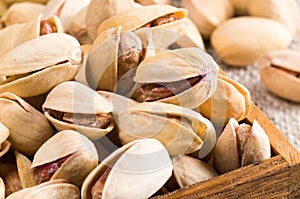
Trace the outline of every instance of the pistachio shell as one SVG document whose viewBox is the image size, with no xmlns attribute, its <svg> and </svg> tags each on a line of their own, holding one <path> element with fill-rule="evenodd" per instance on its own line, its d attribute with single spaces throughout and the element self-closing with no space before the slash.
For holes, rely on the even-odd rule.
<svg viewBox="0 0 300 199">
<path fill-rule="evenodd" d="M 31 162 L 27 157 L 16 151 L 15 150 L 15 154 L 17 166 L 18 171 L 22 186 L 22 188 L 26 188 L 31 187 L 37 185 L 34 176 L 34 170 L 30 168 L 31 164 Z"/>
<path fill-rule="evenodd" d="M 230 0 L 234 8 L 234 13 L 237 15 L 246 15 L 248 14 L 247 5 L 248 0 Z"/>
<path fill-rule="evenodd" d="M 97 166 L 98 162 L 98 155 L 95 147 L 91 141 L 87 138 L 79 133 L 75 131 L 70 130 L 61 131 L 56 134 L 41 146 L 34 156 L 31 166 L 31 168 L 35 168 L 42 165 L 53 162 L 61 158 L 71 155 L 61 166 L 54 174 L 51 178 L 51 180 L 56 179 L 65 179 L 70 182 L 80 187 L 84 180 L 87 175 Z"/>
<path fill-rule="evenodd" d="M 114 15 L 101 23 L 97 29 L 97 33 L 98 35 L 104 31 L 108 29 L 120 26 L 122 26 L 122 31 L 132 31 L 142 27 L 144 25 L 158 18 L 159 17 L 174 13 L 176 15 L 181 19 L 182 19 L 187 15 L 187 11 L 185 9 L 179 8 L 174 7 L 169 5 L 165 5 L 161 4 L 163 5 L 156 5 L 144 6 L 136 8 Z M 156 27 L 164 27 L 176 25 L 179 20 L 176 21 L 171 23 L 164 24 Z"/>
<path fill-rule="evenodd" d="M 284 24 L 291 32 L 294 36 L 295 34 L 296 36 L 297 30 L 299 30 L 300 18 L 300 14 L 298 5 L 296 0 L 263 0 L 265 1 L 257 0 L 248 0 L 247 3 L 247 8 L 249 15 L 263 17 L 273 19 Z M 265 11 L 268 10 L 268 12 Z"/>
<path fill-rule="evenodd" d="M 172 174 L 172 165 L 168 154 L 163 145 L 158 141 L 154 139 L 141 139 L 127 144 L 110 155 L 97 167 L 89 175 L 86 179 L 82 187 L 82 198 L 87 199 L 91 198 L 91 189 L 95 183 L 108 166 L 112 168 L 105 183 L 102 195 L 103 198 L 147 198 L 159 190 Z M 145 164 L 145 162 L 149 162 L 149 164 Z"/>
<path fill-rule="evenodd" d="M 8 26 L 2 29 L 0 27 L 0 39 L 3 43 L 1 44 L 4 44 L 0 46 L 0 56 L 1 56 L 8 52 L 15 44 L 15 40 L 11 38 L 18 38 L 18 36 L 22 30 L 24 25 L 25 24 L 14 24 L 9 26 Z"/>
<path fill-rule="evenodd" d="M 42 13 L 44 10 L 45 5 L 39 3 L 29 2 L 17 2 L 19 3 L 14 3 L 14 4 L 10 6 L 6 13 L 2 16 L 1 20 L 6 26 L 17 23 L 21 23 L 26 22 L 31 19 Z"/>
<path fill-rule="evenodd" d="M 0 199 L 5 199 L 5 186 L 3 181 L 1 177 L 0 178 Z"/>
<path fill-rule="evenodd" d="M 193 152 L 201 148 L 204 139 L 212 134 L 215 134 L 215 130 L 210 121 L 206 119 L 192 110 L 169 104 L 154 102 L 147 103 L 138 104 L 118 114 L 116 118 L 117 124 L 119 128 L 119 137 L 122 143 L 127 143 L 134 140 L 145 137 L 148 137 L 157 139 L 165 145 L 170 154 L 175 155 Z M 213 145 L 216 143 L 210 143 Z M 209 149 L 212 149 L 211 145 Z"/>
<path fill-rule="evenodd" d="M 11 146 L 11 143 L 9 141 L 5 140 L 2 144 L 1 142 L 0 156 L 1 157 L 8 152 Z"/>
<path fill-rule="evenodd" d="M 2 17 L 7 11 L 7 6 L 5 2 L 4 1 L 0 1 L 0 17 Z M 1 28 L 2 24 L 1 26 L 0 24 L 0 30 Z"/>
<path fill-rule="evenodd" d="M 174 175 L 179 186 L 182 188 L 186 186 L 212 178 L 218 175 L 214 169 L 203 162 L 202 161 L 192 157 L 185 155 L 181 155 L 178 157 L 172 157 Z"/>
<path fill-rule="evenodd" d="M 91 0 L 91 1 L 87 9 L 86 22 L 88 35 L 93 42 L 96 39 L 97 35 L 97 27 L 104 21 L 113 15 L 121 13 L 136 7 L 133 0 L 108 0 L 110 1 L 104 0 Z"/>
<path fill-rule="evenodd" d="M 18 2 L 22 2 L 25 0 L 3 0 L 5 1 L 7 5 L 10 5 Z M 31 2 L 40 3 L 44 4 L 48 2 L 48 0 L 30 0 Z"/>
<path fill-rule="evenodd" d="M 17 150 L 26 155 L 33 155 L 42 144 L 48 139 L 52 136 L 53 132 L 52 128 L 44 116 L 19 97 L 11 93 L 0 93 L 0 119 L 3 124 L 9 129 L 10 135 L 8 140 L 11 142 L 13 148 Z M 23 134 L 25 130 L 28 133 Z"/>
<path fill-rule="evenodd" d="M 137 2 L 143 5 L 147 5 L 158 4 L 167 4 L 171 5 L 172 3 L 172 1 L 170 0 L 137 0 Z"/>
<path fill-rule="evenodd" d="M 234 13 L 233 7 L 230 1 L 231 0 L 183 0 L 185 1 L 181 1 L 181 7 L 188 9 L 189 13 L 189 17 L 191 18 L 198 28 L 201 34 L 204 38 L 208 39 L 215 28 L 217 27 L 223 22 L 228 19 L 232 17 Z"/>
<path fill-rule="evenodd" d="M 6 140 L 7 140 L 7 139 L 9 136 L 9 131 L 0 121 L 0 147 L 2 143 Z M 1 146 L 0 148 L 1 150 Z"/>
<path fill-rule="evenodd" d="M 273 93 L 283 98 L 296 102 L 300 102 L 300 92 L 299 88 L 300 82 L 299 76 L 300 72 L 300 67 L 298 61 L 300 56 L 299 52 L 290 50 L 282 50 L 280 51 L 275 51 L 267 54 L 264 58 L 260 63 L 260 75 L 262 83 Z"/>
<path fill-rule="evenodd" d="M 5 196 L 7 196 L 22 189 L 22 186 L 19 177 L 17 169 L 15 164 L 11 163 L 0 163 L 0 176 L 3 180 L 5 187 Z"/>
<path fill-rule="evenodd" d="M 258 17 L 252 17 L 249 16 L 245 17 L 237 17 L 226 21 L 216 28 L 211 37 L 211 42 L 216 52 L 225 63 L 229 65 L 241 67 L 252 64 L 262 58 L 262 56 L 268 52 L 276 50 L 284 49 L 289 45 L 292 40 L 292 35 L 285 26 L 278 22 L 274 20 Z M 261 45 L 256 45 L 259 43 Z"/>
<path fill-rule="evenodd" d="M 235 81 L 225 76 L 219 74 L 218 79 L 217 88 L 213 95 L 199 107 L 199 111 L 202 115 L 216 123 L 227 124 L 230 118 L 234 118 L 239 121 L 245 118 L 249 113 L 251 105 L 251 100 L 250 93 L 247 88 Z"/>
</svg>

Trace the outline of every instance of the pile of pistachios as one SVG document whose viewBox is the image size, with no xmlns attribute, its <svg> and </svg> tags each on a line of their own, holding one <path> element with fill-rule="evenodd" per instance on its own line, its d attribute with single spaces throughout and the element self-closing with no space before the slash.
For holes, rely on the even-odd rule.
<svg viewBox="0 0 300 199">
<path fill-rule="evenodd" d="M 261 39 L 260 34 L 271 45 L 259 43 L 261 54 L 287 46 L 293 34 L 278 22 L 267 19 L 243 17 L 219 24 L 234 15 L 233 2 L 223 0 L 224 7 L 210 0 L 202 6 L 202 1 L 187 1 L 177 2 L 153 0 L 78 0 L 20 1 L 2 0 L 0 4 L 1 27 L 0 32 L 0 137 L 0 199 L 65 198 L 83 199 L 116 198 L 147 198 L 167 193 L 264 160 L 271 157 L 271 147 L 267 134 L 256 120 L 251 124 L 244 120 L 250 113 L 252 103 L 250 93 L 246 87 L 225 75 L 211 56 L 206 52 L 202 36 L 207 39 L 211 37 L 212 44 L 225 62 L 243 64 L 248 55 L 250 61 L 258 60 L 257 52 L 247 45 L 253 45 Z M 243 41 L 237 32 L 239 28 L 246 34 L 245 27 L 254 26 L 249 41 Z M 274 57 L 285 55 L 275 52 L 264 63 L 271 65 L 277 61 Z M 227 58 L 221 54 L 235 52 Z M 234 40 L 239 40 L 240 46 Z M 193 18 L 201 15 L 200 19 Z"/>
</svg>

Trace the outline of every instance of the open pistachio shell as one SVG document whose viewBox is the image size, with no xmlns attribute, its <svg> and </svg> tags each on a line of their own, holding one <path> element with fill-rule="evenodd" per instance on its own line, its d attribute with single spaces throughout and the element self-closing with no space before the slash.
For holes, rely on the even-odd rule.
<svg viewBox="0 0 300 199">
<path fill-rule="evenodd" d="M 165 5 L 161 4 L 163 5 L 154 5 L 144 6 L 136 8 L 114 15 L 101 23 L 97 29 L 97 33 L 98 35 L 104 31 L 108 29 L 120 26 L 122 26 L 122 31 L 132 31 L 142 27 L 147 24 L 160 17 L 166 16 L 167 15 L 172 14 L 176 15 L 179 19 L 172 22 L 156 26 L 155 27 L 167 28 L 169 26 L 176 26 L 176 24 L 182 20 L 187 14 L 187 13 L 186 9 L 178 8 L 169 5 Z"/>
<path fill-rule="evenodd" d="M 0 199 L 5 199 L 5 186 L 3 181 L 1 177 L 0 178 Z"/>
<path fill-rule="evenodd" d="M 98 155 L 95 147 L 93 143 L 86 137 L 75 131 L 69 130 L 64 130 L 66 131 L 61 131 L 53 136 L 53 137 L 43 144 L 35 154 L 32 162 L 31 167 L 39 170 L 43 174 L 49 172 L 53 172 L 50 180 L 57 179 L 64 179 L 73 184 L 80 187 L 86 177 L 98 164 Z M 62 159 L 62 158 L 66 159 L 54 173 L 51 164 Z M 38 178 L 41 173 L 38 172 L 36 177 Z"/>
<path fill-rule="evenodd" d="M 11 145 L 11 144 L 7 139 L 9 136 L 9 131 L 0 121 L 0 157 L 2 157 L 9 149 Z"/>
<path fill-rule="evenodd" d="M 29 2 L 18 2 L 20 3 L 15 3 L 9 7 L 9 8 L 6 13 L 2 16 L 1 20 L 6 26 L 17 23 L 21 23 L 26 22 L 32 18 L 33 18 L 42 13 L 44 10 L 45 5 L 39 3 Z"/>
<path fill-rule="evenodd" d="M 251 100 L 250 93 L 247 88 L 230 78 L 219 74 L 218 79 L 217 88 L 213 95 L 199 107 L 198 111 L 204 116 L 214 122 L 219 123 L 227 124 L 230 118 L 234 118 L 239 121 L 245 118 L 249 113 L 251 105 Z"/>
<path fill-rule="evenodd" d="M 110 103 L 104 98 L 95 91 L 88 87 L 78 82 L 68 81 L 60 84 L 50 91 L 43 105 L 44 114 L 51 123 L 59 130 L 75 130 L 83 134 L 89 138 L 93 140 L 98 139 L 106 134 L 111 131 L 114 127 L 114 122 L 112 117 L 108 125 L 104 128 L 102 128 L 90 125 L 82 125 L 79 120 L 77 124 L 75 119 L 81 120 L 80 114 L 85 115 L 93 115 L 93 122 L 97 123 L 96 116 L 98 114 L 111 114 L 113 110 L 112 104 Z M 74 123 L 72 123 L 62 120 L 62 118 L 55 117 L 52 113 L 52 111 L 63 113 L 67 113 L 72 114 L 73 120 L 74 118 Z"/>
<path fill-rule="evenodd" d="M 211 56 L 206 53 L 202 50 L 198 48 L 182 48 L 178 49 L 159 53 L 155 56 L 143 60 L 137 69 L 134 79 L 135 82 L 144 85 L 153 83 L 163 87 L 159 84 L 166 84 L 165 88 L 170 90 L 173 94 L 172 96 L 155 98 L 159 100 L 157 101 L 174 104 L 193 109 L 199 106 L 213 94 L 217 86 L 217 75 L 219 67 L 211 57 Z M 189 86 L 182 91 L 177 92 L 173 91 L 173 87 L 172 83 L 180 81 L 185 81 L 186 84 L 189 78 L 196 78 L 201 78 L 193 86 Z M 144 96 L 143 91 L 140 91 L 143 93 L 134 93 L 131 97 L 139 101 L 147 101 L 148 96 Z M 155 88 L 151 90 L 152 95 L 156 95 Z"/>
<path fill-rule="evenodd" d="M 18 171 L 22 186 L 22 188 L 26 188 L 31 187 L 37 185 L 37 184 L 34 177 L 34 170 L 30 168 L 31 166 L 31 161 L 25 156 L 17 151 L 15 151 L 15 154 L 17 166 Z"/>
<path fill-rule="evenodd" d="M 70 80 L 74 78 L 78 69 L 78 67 L 82 61 L 82 53 L 79 42 L 73 37 L 64 33 L 54 33 L 50 34 L 47 34 L 23 43 L 2 56 L 0 60 L 0 75 L 10 77 L 0 85 L 0 92 L 6 92 L 4 91 L 12 92 L 21 97 L 29 97 L 39 95 L 48 92 L 55 86 L 62 82 Z"/>
<path fill-rule="evenodd" d="M 300 53 L 296 51 L 290 50 L 279 50 L 281 51 L 276 51 L 268 53 L 260 62 L 260 75 L 262 83 L 273 93 L 283 98 L 296 102 L 300 102 L 300 80 L 299 76 L 300 72 L 300 67 L 299 63 Z"/>
<path fill-rule="evenodd" d="M 218 175 L 214 169 L 205 163 L 198 159 L 185 155 L 182 155 L 178 156 L 172 157 L 173 166 L 173 170 L 175 178 L 180 188 L 182 188 L 189 185 L 212 178 Z"/>
<path fill-rule="evenodd" d="M 173 167 L 169 156 L 163 145 L 158 141 L 154 139 L 140 139 L 127 144 L 114 152 L 100 163 L 101 164 L 92 171 L 86 179 L 82 186 L 81 195 L 82 199 L 91 199 L 93 187 L 101 175 L 110 167 L 111 169 L 105 182 L 102 193 L 102 198 L 148 198 L 164 185 L 167 180 L 171 176 Z"/>
<path fill-rule="evenodd" d="M 141 103 L 131 107 L 124 111 L 119 113 L 116 118 L 117 124 L 119 128 L 119 137 L 122 143 L 125 144 L 140 138 L 153 138 L 157 139 L 164 144 L 170 154 L 175 155 L 191 153 L 201 148 L 204 139 L 212 134 L 216 134 L 214 128 L 210 121 L 204 118 L 198 113 L 188 109 L 174 105 L 157 102 L 149 102 L 147 103 Z M 207 146 L 211 150 L 215 143 L 212 141 L 211 146 Z"/>
<path fill-rule="evenodd" d="M 118 14 L 125 11 L 131 10 L 131 9 L 136 7 L 136 6 L 133 0 L 108 0 L 110 1 L 104 0 L 91 0 L 91 1 L 87 9 L 86 22 L 88 35 L 93 42 L 96 39 L 97 35 L 97 27 L 104 21 L 110 17 L 116 14 Z"/>
<path fill-rule="evenodd" d="M 5 93 L 0 93 L 0 119 L 3 124 L 9 129 L 10 135 L 8 140 L 11 142 L 13 148 L 26 155 L 33 155 L 43 143 L 51 137 L 53 133 L 53 130 L 46 118 L 42 114 L 27 103 L 19 97 L 11 93 Z"/>
</svg>

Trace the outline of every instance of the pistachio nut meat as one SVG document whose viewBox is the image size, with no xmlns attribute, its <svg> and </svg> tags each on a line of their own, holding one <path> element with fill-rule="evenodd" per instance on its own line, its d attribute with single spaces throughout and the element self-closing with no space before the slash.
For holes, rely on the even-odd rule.
<svg viewBox="0 0 300 199">
<path fill-rule="evenodd" d="M 45 182 L 39 185 L 32 187 L 20 190 L 20 191 L 14 193 L 7 197 L 7 199 L 37 199 L 42 198 L 49 199 L 53 198 L 58 199 L 63 199 L 67 198 L 74 199 L 79 199 L 80 197 L 80 193 L 79 189 L 75 185 L 71 184 L 64 180 L 60 179 L 56 180 L 54 180 L 47 182 Z"/>
<path fill-rule="evenodd" d="M 5 197 L 9 196 L 9 195 L 22 189 L 22 185 L 19 176 L 18 171 L 15 164 L 11 163 L 4 163 L 0 162 L 0 176 L 2 179 L 4 183 L 4 190 L 0 190 L 1 192 L 4 191 L 5 193 Z"/>
<path fill-rule="evenodd" d="M 0 119 L 2 123 L 6 126 L 10 134 L 8 139 L 11 143 L 11 147 L 26 155 L 33 155 L 38 150 L 40 146 L 52 136 L 54 131 L 52 127 L 44 115 L 35 109 L 21 98 L 11 93 L 6 92 L 4 93 L 0 93 Z"/>
<path fill-rule="evenodd" d="M 0 121 L 0 158 L 5 154 L 7 153 L 10 148 L 11 144 L 7 139 L 9 136 L 9 131 Z"/>
<path fill-rule="evenodd" d="M 198 111 L 205 117 L 209 119 L 215 123 L 223 124 L 227 124 L 230 118 L 234 118 L 239 121 L 243 120 L 249 114 L 251 106 L 251 100 L 250 91 L 246 87 L 234 80 L 226 76 L 219 74 L 218 77 L 217 89 L 211 97 L 202 104 L 199 107 Z"/>
<path fill-rule="evenodd" d="M 43 108 L 45 117 L 59 130 L 74 130 L 79 132 L 91 139 L 96 140 L 100 138 L 109 132 L 114 128 L 114 121 L 112 113 L 114 107 L 106 99 L 90 88 L 80 83 L 73 81 L 68 81 L 60 84 L 51 90 L 46 99 L 42 107 Z"/>
<path fill-rule="evenodd" d="M 298 62 L 300 57 L 300 53 L 294 50 L 281 50 L 279 51 L 274 51 L 267 54 L 260 62 L 260 75 L 262 83 L 274 94 L 283 98 L 296 102 L 300 102 L 300 66 Z"/>
<path fill-rule="evenodd" d="M 210 97 L 215 92 L 217 85 L 217 75 L 219 67 L 209 54 L 198 48 L 182 48 L 174 50 L 167 50 L 147 58 L 142 61 L 136 71 L 136 74 L 133 80 L 138 84 L 130 97 L 135 100 L 141 102 L 157 101 L 174 104 L 193 109 L 199 106 Z"/>
<path fill-rule="evenodd" d="M 118 149 L 102 161 L 88 176 L 83 183 L 81 191 L 81 199 L 118 198 L 148 198 L 161 188 L 164 184 L 171 176 L 173 167 L 168 153 L 162 144 L 158 141 L 154 139 L 140 139 L 129 143 Z"/>
<path fill-rule="evenodd" d="M 73 37 L 64 33 L 53 33 L 51 34 L 47 34 L 23 43 L 19 45 L 4 55 L 0 59 L 0 76 L 5 76 L 5 80 L 0 82 L 0 92 L 11 92 L 21 97 L 30 97 L 40 95 L 46 93 L 60 83 L 66 81 L 74 79 L 78 69 L 82 62 L 82 53 L 79 42 Z"/>
<path fill-rule="evenodd" d="M 204 140 L 206 140 L 205 148 L 204 151 L 210 152 L 215 144 L 216 141 L 215 136 L 215 131 L 214 127 L 210 121 L 203 117 L 198 113 L 192 110 L 171 104 L 169 104 L 158 102 L 147 102 L 143 103 L 140 103 L 121 112 L 115 118 L 119 131 L 119 137 L 121 142 L 125 144 L 137 139 L 144 138 L 154 138 L 160 141 L 167 149 L 171 155 L 188 154 L 200 149 L 204 144 Z M 211 139 L 205 139 L 209 137 Z"/>
<path fill-rule="evenodd" d="M 271 157 L 271 148 L 269 139 L 267 135 L 259 123 L 255 119 L 252 126 L 244 123 L 240 124 L 233 118 L 231 118 L 222 133 L 216 145 L 213 156 L 214 167 L 218 173 L 222 174 L 238 168 L 242 166 L 245 166 L 253 163 L 260 162 Z"/>
<path fill-rule="evenodd" d="M 58 179 L 64 179 L 73 184 L 80 187 L 86 177 L 98 164 L 98 156 L 97 151 L 94 145 L 88 138 L 81 134 L 75 131 L 69 130 L 65 130 L 59 132 L 41 146 L 34 156 L 31 166 L 35 171 L 35 179 L 38 184 L 51 180 Z"/>
</svg>

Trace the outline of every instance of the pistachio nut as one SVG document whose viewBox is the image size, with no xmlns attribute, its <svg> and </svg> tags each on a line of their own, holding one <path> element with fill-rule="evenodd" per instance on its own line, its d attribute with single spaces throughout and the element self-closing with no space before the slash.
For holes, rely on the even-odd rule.
<svg viewBox="0 0 300 199">
<path fill-rule="evenodd" d="M 248 0 L 230 0 L 234 8 L 234 11 L 235 15 L 242 16 L 242 15 L 246 15 L 248 14 L 247 5 Z"/>
<path fill-rule="evenodd" d="M 216 145 L 214 152 L 213 159 L 214 163 L 214 167 L 218 173 L 225 173 L 238 168 L 244 166 L 258 162 L 262 161 L 271 157 L 271 150 L 269 138 L 263 129 L 255 119 L 252 126 L 245 124 L 240 124 L 233 118 L 231 118 L 222 133 Z"/>
<path fill-rule="evenodd" d="M 185 0 L 181 1 L 181 7 L 188 9 L 189 13 L 189 17 L 191 18 L 198 28 L 202 36 L 206 39 L 208 39 L 215 28 L 219 26 L 221 23 L 230 18 L 234 15 L 234 10 L 230 0 Z"/>
<path fill-rule="evenodd" d="M 97 36 L 97 27 L 104 21 L 110 17 L 116 14 L 118 14 L 132 9 L 136 7 L 136 6 L 133 0 L 91 0 L 90 4 L 88 5 L 86 19 L 86 23 L 88 35 L 89 36 L 91 41 L 95 40 Z"/>
<path fill-rule="evenodd" d="M 69 82 L 64 82 L 58 85 L 50 91 L 42 107 L 43 108 L 45 117 L 59 130 L 74 130 L 79 132 L 91 139 L 96 140 L 100 138 L 109 132 L 114 128 L 114 120 L 112 114 L 113 107 L 109 102 L 95 91 L 88 87 L 80 83 L 73 81 L 67 81 Z"/>
<path fill-rule="evenodd" d="M 25 23 L 15 24 L 9 26 L 0 31 L 0 39 L 3 40 L 3 45 L 1 45 L 0 50 L 0 56 L 1 56 L 8 52 L 19 45 L 25 42 L 43 35 L 55 32 L 63 32 L 63 29 L 61 23 L 57 17 L 53 16 L 48 18 L 42 19 L 43 16 L 44 15 L 40 14 L 33 18 L 32 18 L 26 22 Z"/>
<path fill-rule="evenodd" d="M 182 188 L 186 186 L 212 178 L 218 175 L 214 169 L 205 163 L 198 159 L 191 157 L 187 155 L 179 155 L 181 156 L 176 156 L 172 157 L 173 167 L 173 172 L 176 180 L 181 189 Z"/>
<path fill-rule="evenodd" d="M 1 18 L 1 20 L 6 26 L 11 25 L 17 23 L 21 23 L 26 22 L 42 13 L 44 10 L 45 5 L 39 3 L 29 2 L 17 2 L 19 3 L 15 3 L 9 7 L 7 11 Z"/>
<path fill-rule="evenodd" d="M 10 141 L 13 148 L 26 155 L 33 155 L 44 142 L 50 138 L 53 134 L 53 130 L 46 118 L 38 111 L 19 97 L 11 93 L 6 92 L 4 93 L 0 93 L 0 119 L 3 124 L 9 129 L 10 134 L 8 140 Z"/>
<path fill-rule="evenodd" d="M 171 5 L 172 4 L 172 0 L 136 0 L 137 2 L 143 5 L 147 5 L 158 4 L 167 4 Z"/>
<path fill-rule="evenodd" d="M 217 75 L 219 67 L 209 54 L 198 48 L 182 48 L 174 50 L 167 50 L 147 58 L 142 61 L 136 71 L 136 74 L 134 80 L 138 85 L 130 97 L 135 100 L 141 102 L 157 101 L 175 104 L 192 109 L 197 107 L 209 98 L 215 92 L 217 84 Z"/>
<path fill-rule="evenodd" d="M 0 176 L 0 199 L 5 199 L 5 185 L 2 178 Z"/>
<path fill-rule="evenodd" d="M 167 148 L 168 152 L 172 155 L 187 154 L 195 151 L 201 148 L 204 140 L 208 137 L 215 137 L 215 130 L 211 122 L 196 112 L 189 109 L 171 104 L 156 102 L 144 102 L 128 108 L 128 109 L 121 112 L 116 116 L 116 123 L 119 129 L 119 136 L 121 143 L 125 144 L 140 138 L 154 138 L 158 140 Z M 209 149 L 208 152 L 212 149 L 215 143 L 215 139 L 209 139 L 205 150 Z"/>
<path fill-rule="evenodd" d="M 300 56 L 300 52 L 292 50 L 281 50 L 279 51 L 274 51 L 269 53 L 261 60 L 260 65 L 260 75 L 262 83 L 273 93 L 283 98 L 296 102 L 300 102 L 300 91 L 299 87 L 300 81 L 300 66 L 298 62 Z"/>
<path fill-rule="evenodd" d="M 0 92 L 11 92 L 21 97 L 30 97 L 43 94 L 51 90 L 55 86 L 64 81 L 72 80 L 75 76 L 79 66 L 82 61 L 82 53 L 79 42 L 73 37 L 64 33 L 54 33 L 50 34 L 47 34 L 23 43 L 16 47 L 0 58 L 0 76 L 6 76 L 6 80 L 0 84 Z"/>
<path fill-rule="evenodd" d="M 79 199 L 80 197 L 80 192 L 78 188 L 74 185 L 67 182 L 64 180 L 61 179 L 57 180 L 53 180 L 49 182 L 46 182 L 36 186 L 29 188 L 23 189 L 8 196 L 7 199 L 37 199 L 42 198 L 49 199 L 53 198 L 58 199 L 63 199 L 67 198 L 74 199 Z"/>
<path fill-rule="evenodd" d="M 39 149 L 35 154 L 32 162 L 31 167 L 35 169 L 35 178 L 37 183 L 39 184 L 46 181 L 57 179 L 64 179 L 73 184 L 80 187 L 86 177 L 98 164 L 98 155 L 95 147 L 93 143 L 86 137 L 79 133 L 75 131 L 69 130 L 65 130 L 59 132 L 42 145 Z"/>
<path fill-rule="evenodd" d="M 289 45 L 292 40 L 292 35 L 290 31 L 282 24 L 274 20 L 260 17 L 246 16 L 248 17 L 238 17 L 230 19 L 226 21 L 216 28 L 211 37 L 211 43 L 216 52 L 219 56 L 226 64 L 234 66 L 241 67 L 251 64 L 259 60 L 262 56 L 268 52 L 276 50 L 284 49 Z"/>
<path fill-rule="evenodd" d="M 299 30 L 300 25 L 300 14 L 299 7 L 296 0 L 266 0 L 262 1 L 260 0 L 247 0 L 247 8 L 249 15 L 263 17 L 273 19 L 284 24 L 291 32 L 295 36 Z"/>
<path fill-rule="evenodd" d="M 148 198 L 161 188 L 171 175 L 173 167 L 168 153 L 160 142 L 154 139 L 140 139 L 129 143 L 118 149 L 102 161 L 88 176 L 82 185 L 81 194 L 82 199 L 114 198 Z"/>
<path fill-rule="evenodd" d="M 0 157 L 1 157 L 5 154 L 7 153 L 10 148 L 11 144 L 7 139 L 9 136 L 9 131 L 0 121 Z"/>
<path fill-rule="evenodd" d="M 234 118 L 239 121 L 243 120 L 250 112 L 251 103 L 251 99 L 249 90 L 244 86 L 236 81 L 226 76 L 219 74 L 218 77 L 217 89 L 211 97 L 202 104 L 200 105 L 198 110 L 204 117 L 208 118 L 215 123 L 223 124 L 227 124 L 230 118 Z"/>
<path fill-rule="evenodd" d="M 4 183 L 5 197 L 9 196 L 9 195 L 22 189 L 21 181 L 20 180 L 17 169 L 15 164 L 9 163 L 0 163 L 0 176 L 2 179 Z M 3 192 L 3 190 L 0 191 Z"/>
</svg>

